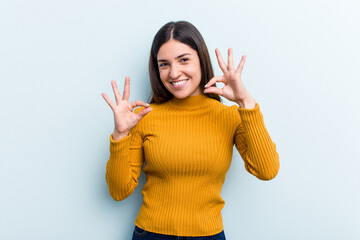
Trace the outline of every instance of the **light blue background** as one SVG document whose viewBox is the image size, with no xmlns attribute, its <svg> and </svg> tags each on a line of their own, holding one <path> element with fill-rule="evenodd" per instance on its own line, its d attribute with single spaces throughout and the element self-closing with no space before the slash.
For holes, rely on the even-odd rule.
<svg viewBox="0 0 360 240">
<path fill-rule="evenodd" d="M 113 113 L 100 95 L 103 91 L 113 98 L 110 80 L 115 79 L 122 90 L 125 74 L 131 77 L 131 100 L 146 100 L 150 91 L 147 69 L 150 46 L 156 31 L 167 22 L 173 20 L 188 20 L 199 29 L 207 43 L 217 76 L 221 73 L 216 61 L 214 50 L 217 46 L 225 56 L 228 46 L 233 48 L 237 65 L 243 54 L 248 54 L 242 77 L 247 88 L 260 105 L 267 127 L 280 155 L 281 167 L 278 176 L 272 181 L 262 182 L 246 172 L 242 160 L 236 150 L 222 193 L 226 203 L 222 212 L 227 239 L 281 240 L 314 239 L 360 239 L 360 176 L 360 136 L 359 58 L 360 52 L 360 5 L 358 1 L 318 0 L 288 1 L 284 0 L 224 1 L 144 1 L 79 1 L 1 0 L 0 5 L 0 189 L 0 240 L 37 239 L 80 239 L 95 240 L 102 239 L 125 240 L 131 238 L 134 221 L 142 201 L 141 190 L 146 177 L 142 174 L 139 187 L 129 198 L 121 202 L 115 202 L 108 193 L 105 178 L 105 167 L 109 154 L 109 136 L 113 129 Z"/>
</svg>

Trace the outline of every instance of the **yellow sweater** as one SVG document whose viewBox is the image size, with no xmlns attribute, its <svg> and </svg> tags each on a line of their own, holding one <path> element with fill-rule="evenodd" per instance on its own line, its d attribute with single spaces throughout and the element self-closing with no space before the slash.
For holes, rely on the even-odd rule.
<svg viewBox="0 0 360 240">
<path fill-rule="evenodd" d="M 127 198 L 134 190 L 138 183 L 138 179 L 144 163 L 143 171 L 146 175 L 146 183 L 142 190 L 143 198 L 143 203 L 134 224 L 148 231 L 163 234 L 182 236 L 205 236 L 217 234 L 223 230 L 221 211 L 224 205 L 224 201 L 220 194 L 226 175 L 231 163 L 234 143 L 244 161 L 246 170 L 261 180 L 270 180 L 276 176 L 279 168 L 279 159 L 275 144 L 272 141 L 266 129 L 261 112 L 257 103 L 255 109 L 244 109 L 234 105 L 229 107 L 215 100 L 201 94 L 180 100 L 175 98 L 163 104 L 151 104 L 153 110 L 149 113 L 135 126 L 127 137 L 114 141 L 110 135 L 110 156 L 106 168 L 106 179 L 110 195 L 117 201 Z M 141 108 L 134 110 L 139 113 Z"/>
</svg>

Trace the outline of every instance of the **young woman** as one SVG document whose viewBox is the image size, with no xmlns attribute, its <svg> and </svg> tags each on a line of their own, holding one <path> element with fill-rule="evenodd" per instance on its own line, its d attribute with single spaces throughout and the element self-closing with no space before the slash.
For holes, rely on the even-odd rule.
<svg viewBox="0 0 360 240">
<path fill-rule="evenodd" d="M 244 161 L 246 170 L 261 180 L 270 180 L 277 175 L 279 167 L 279 159 L 276 148 L 267 131 L 258 104 L 245 87 L 240 77 L 247 56 L 243 56 L 238 67 L 234 66 L 232 49 L 228 49 L 228 59 L 226 64 L 217 48 L 215 51 L 223 76 L 214 76 L 207 48 L 199 31 L 190 23 L 183 21 L 166 23 L 158 32 L 154 38 L 150 54 L 149 67 L 152 95 L 150 105 L 142 101 L 129 102 L 130 86 L 130 77 L 125 77 L 125 84 L 122 99 L 115 81 L 111 81 L 116 103 L 112 102 L 106 94 L 101 94 L 114 112 L 115 129 L 110 138 L 110 157 L 106 166 L 106 179 L 110 195 L 117 201 L 123 200 L 130 195 L 138 184 L 138 179 L 144 164 L 143 170 L 146 175 L 146 183 L 142 190 L 143 203 L 136 219 L 133 239 L 182 239 L 225 239 L 221 211 L 225 203 L 220 194 L 222 186 L 231 163 L 234 143 Z M 229 107 L 221 103 L 219 95 L 237 104 Z M 225 83 L 222 89 L 216 87 L 216 82 Z"/>
</svg>

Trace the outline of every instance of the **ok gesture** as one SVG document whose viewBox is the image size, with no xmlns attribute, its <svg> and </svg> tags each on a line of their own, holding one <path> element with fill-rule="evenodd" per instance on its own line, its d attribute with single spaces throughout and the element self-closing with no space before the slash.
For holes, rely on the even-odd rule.
<svg viewBox="0 0 360 240">
<path fill-rule="evenodd" d="M 118 140 L 128 135 L 130 131 L 140 120 L 143 117 L 153 109 L 146 103 L 142 101 L 137 100 L 129 103 L 130 90 L 130 78 L 126 76 L 125 80 L 125 84 L 122 99 L 120 94 L 115 81 L 113 79 L 111 82 L 112 87 L 116 100 L 116 104 L 112 102 L 108 96 L 104 93 L 101 94 L 105 100 L 108 104 L 112 110 L 114 114 L 114 118 L 115 126 L 114 131 L 112 135 L 114 140 Z M 138 106 L 146 107 L 136 114 L 132 110 Z"/>
<path fill-rule="evenodd" d="M 218 48 L 215 51 L 217 57 L 218 63 L 224 75 L 222 76 L 216 76 L 209 80 L 205 87 L 204 93 L 214 93 L 222 96 L 226 98 L 231 101 L 233 101 L 243 108 L 255 108 L 255 100 L 250 94 L 245 87 L 241 79 L 241 75 L 246 59 L 246 55 L 242 56 L 241 60 L 237 68 L 235 69 L 233 58 L 233 52 L 231 48 L 228 49 L 228 64 L 225 63 Z M 225 84 L 223 88 L 211 87 L 217 82 L 221 82 Z"/>
</svg>

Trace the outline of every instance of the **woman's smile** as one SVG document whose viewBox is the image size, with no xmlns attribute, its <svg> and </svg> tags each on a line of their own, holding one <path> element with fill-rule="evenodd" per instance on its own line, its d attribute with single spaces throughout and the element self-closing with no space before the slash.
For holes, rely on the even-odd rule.
<svg viewBox="0 0 360 240">
<path fill-rule="evenodd" d="M 185 85 L 189 79 L 186 79 L 182 80 L 170 82 L 174 87 L 175 88 L 179 88 Z"/>
</svg>

